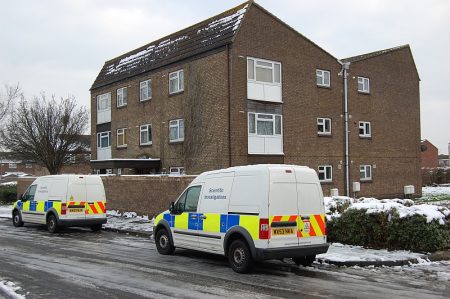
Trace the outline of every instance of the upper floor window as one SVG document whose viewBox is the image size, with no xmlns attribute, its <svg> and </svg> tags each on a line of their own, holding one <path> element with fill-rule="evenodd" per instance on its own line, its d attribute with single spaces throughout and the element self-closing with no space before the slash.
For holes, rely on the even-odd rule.
<svg viewBox="0 0 450 299">
<path fill-rule="evenodd" d="M 372 180 L 372 166 L 370 165 L 360 165 L 360 179 L 361 181 L 368 180 Z"/>
<path fill-rule="evenodd" d="M 319 179 L 321 182 L 328 182 L 332 181 L 332 166 L 330 165 L 323 165 L 318 167 L 318 171 Z"/>
<path fill-rule="evenodd" d="M 145 125 L 141 125 L 140 128 L 140 145 L 151 145 L 152 143 L 152 128 L 151 124 L 147 124 Z"/>
<path fill-rule="evenodd" d="M 184 72 L 183 70 L 179 70 L 175 72 L 169 73 L 169 94 L 171 94 L 183 91 L 184 89 Z"/>
<path fill-rule="evenodd" d="M 329 118 L 317 118 L 317 122 L 318 132 L 319 135 L 331 135 L 331 119 Z"/>
<path fill-rule="evenodd" d="M 119 128 L 121 129 L 117 129 L 117 147 L 120 148 L 127 147 L 127 129 L 125 128 Z"/>
<path fill-rule="evenodd" d="M 359 136 L 362 137 L 371 137 L 371 122 L 367 122 L 361 121 L 359 123 Z"/>
<path fill-rule="evenodd" d="M 330 87 L 330 72 L 325 70 L 321 70 L 317 69 L 316 72 L 316 82 L 317 86 L 328 87 Z"/>
<path fill-rule="evenodd" d="M 117 89 L 117 107 L 122 107 L 127 105 L 127 87 L 125 87 Z"/>
<path fill-rule="evenodd" d="M 249 135 L 257 135 L 268 136 L 277 135 L 282 136 L 282 115 L 256 113 L 250 112 L 248 115 L 249 124 L 248 125 Z"/>
<path fill-rule="evenodd" d="M 97 133 L 97 147 L 100 148 L 107 148 L 111 146 L 111 132 L 109 131 L 105 132 L 103 132 Z"/>
<path fill-rule="evenodd" d="M 169 123 L 169 141 L 172 142 L 177 142 L 184 141 L 184 120 L 182 119 L 178 119 L 176 120 L 171 120 Z"/>
<path fill-rule="evenodd" d="M 248 80 L 257 82 L 266 83 L 270 83 L 278 85 L 282 84 L 281 83 L 281 63 L 276 62 L 254 58 L 247 58 L 247 62 Z"/>
<path fill-rule="evenodd" d="M 10 169 L 14 169 L 17 168 L 17 163 L 13 162 L 9 162 L 8 166 Z"/>
<path fill-rule="evenodd" d="M 111 93 L 106 93 L 97 96 L 97 109 L 98 111 L 110 109 L 111 101 L 110 99 Z"/>
<path fill-rule="evenodd" d="M 140 101 L 145 101 L 151 99 L 152 95 L 151 80 L 148 80 L 140 82 Z"/>
<path fill-rule="evenodd" d="M 364 93 L 370 93 L 370 83 L 369 78 L 363 77 L 358 77 L 358 91 Z"/>
</svg>

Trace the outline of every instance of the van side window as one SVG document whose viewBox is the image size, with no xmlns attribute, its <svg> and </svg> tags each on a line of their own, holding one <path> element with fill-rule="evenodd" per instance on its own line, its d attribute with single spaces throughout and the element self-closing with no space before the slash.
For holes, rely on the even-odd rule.
<svg viewBox="0 0 450 299">
<path fill-rule="evenodd" d="M 37 185 L 31 185 L 27 191 L 26 190 L 25 197 L 26 199 L 31 201 L 34 200 L 36 189 Z"/>
<path fill-rule="evenodd" d="M 181 213 L 184 212 L 196 212 L 201 189 L 201 186 L 195 186 L 191 187 L 182 194 L 179 199 L 176 203 L 175 205 L 176 211 Z"/>
</svg>

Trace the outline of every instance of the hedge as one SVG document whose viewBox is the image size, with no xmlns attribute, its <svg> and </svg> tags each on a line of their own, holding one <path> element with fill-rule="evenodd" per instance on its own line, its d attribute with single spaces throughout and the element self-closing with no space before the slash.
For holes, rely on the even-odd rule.
<svg viewBox="0 0 450 299">
<path fill-rule="evenodd" d="M 0 202 L 11 203 L 15 201 L 17 197 L 17 185 L 1 185 L 0 188 Z"/>
<path fill-rule="evenodd" d="M 365 209 L 350 209 L 342 213 L 340 217 L 333 218 L 327 222 L 327 234 L 329 242 L 338 242 L 351 245 L 356 245 L 373 248 L 377 248 L 398 249 L 425 252 L 432 252 L 445 249 L 449 245 L 450 239 L 450 222 L 448 218 L 446 224 L 442 225 L 435 221 L 427 223 L 426 217 L 420 215 L 416 215 L 406 218 L 400 218 L 398 214 L 393 209 L 389 212 L 371 214 L 367 214 Z"/>
</svg>

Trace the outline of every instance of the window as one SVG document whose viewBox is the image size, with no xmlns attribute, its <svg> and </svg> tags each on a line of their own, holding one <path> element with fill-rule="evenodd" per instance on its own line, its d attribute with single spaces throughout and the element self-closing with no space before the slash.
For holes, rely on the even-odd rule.
<svg viewBox="0 0 450 299">
<path fill-rule="evenodd" d="M 97 97 L 97 110 L 100 111 L 106 110 L 110 109 L 110 93 L 104 93 L 106 94 L 102 94 L 98 96 Z"/>
<path fill-rule="evenodd" d="M 247 58 L 247 70 L 248 80 L 251 81 L 281 85 L 281 64 L 277 62 L 253 58 Z"/>
<path fill-rule="evenodd" d="M 127 87 L 125 87 L 117 89 L 117 107 L 122 107 L 127 105 Z"/>
<path fill-rule="evenodd" d="M 191 187 L 182 194 L 179 199 L 176 203 L 175 206 L 175 210 L 179 212 L 179 213 L 186 212 L 196 212 L 201 189 L 201 186 L 194 186 L 192 187 Z"/>
<path fill-rule="evenodd" d="M 140 128 L 140 145 L 151 145 L 152 143 L 152 130 L 151 124 L 147 124 L 145 125 L 141 125 Z"/>
<path fill-rule="evenodd" d="M 317 122 L 318 132 L 319 135 L 331 135 L 331 119 L 329 118 L 317 118 Z"/>
<path fill-rule="evenodd" d="M 29 169 L 30 168 L 32 168 L 32 164 L 28 163 L 24 166 Z"/>
<path fill-rule="evenodd" d="M 127 129 L 125 128 L 120 128 L 122 129 L 117 129 L 117 146 L 118 148 L 122 148 L 127 147 Z"/>
<path fill-rule="evenodd" d="M 122 168 L 118 168 L 117 170 L 117 174 L 118 176 L 122 175 Z"/>
<path fill-rule="evenodd" d="M 282 115 L 255 113 L 252 112 L 248 114 L 249 118 L 248 130 L 249 134 L 266 136 L 281 135 L 282 133 Z"/>
<path fill-rule="evenodd" d="M 152 95 L 151 82 L 151 80 L 147 80 L 147 81 L 140 82 L 140 100 L 141 102 L 144 101 L 151 99 Z"/>
<path fill-rule="evenodd" d="M 369 122 L 360 121 L 359 124 L 359 136 L 363 138 L 371 137 L 371 123 Z"/>
<path fill-rule="evenodd" d="M 372 166 L 370 165 L 361 165 L 360 168 L 360 180 L 363 181 L 372 180 Z"/>
<path fill-rule="evenodd" d="M 14 169 L 17 168 L 17 163 L 13 162 L 10 162 L 8 165 L 8 166 L 10 169 Z"/>
<path fill-rule="evenodd" d="M 331 182 L 332 180 L 332 166 L 330 165 L 322 165 L 324 166 L 319 166 L 318 169 L 319 180 L 322 182 Z"/>
<path fill-rule="evenodd" d="M 106 174 L 110 175 L 113 174 L 113 169 L 106 169 Z"/>
<path fill-rule="evenodd" d="M 100 148 L 107 148 L 111 146 L 111 132 L 109 131 L 107 132 L 105 132 L 97 133 L 97 147 Z"/>
<path fill-rule="evenodd" d="M 179 142 L 184 140 L 184 121 L 183 119 L 179 119 L 177 120 L 173 120 L 169 122 L 169 141 L 172 142 Z"/>
<path fill-rule="evenodd" d="M 317 86 L 328 87 L 330 87 L 330 72 L 328 71 L 316 69 L 316 82 Z"/>
<path fill-rule="evenodd" d="M 33 201 L 35 196 L 37 185 L 31 185 L 24 194 L 23 197 L 24 198 L 26 199 L 24 200 L 28 200 Z"/>
<path fill-rule="evenodd" d="M 169 73 L 169 94 L 171 94 L 183 91 L 184 89 L 184 72 L 183 70 L 179 70 L 175 72 Z"/>
<path fill-rule="evenodd" d="M 184 167 L 170 167 L 169 172 L 169 174 L 174 175 L 180 175 L 184 174 Z"/>
<path fill-rule="evenodd" d="M 369 78 L 362 77 L 358 77 L 358 91 L 364 93 L 370 93 L 370 91 Z"/>
</svg>

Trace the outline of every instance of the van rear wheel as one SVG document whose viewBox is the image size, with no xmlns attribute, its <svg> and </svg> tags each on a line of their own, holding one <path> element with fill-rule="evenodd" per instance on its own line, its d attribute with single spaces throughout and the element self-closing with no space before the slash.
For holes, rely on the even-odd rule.
<svg viewBox="0 0 450 299">
<path fill-rule="evenodd" d="M 294 258 L 292 258 L 296 265 L 299 266 L 301 265 L 305 267 L 310 266 L 311 266 L 314 261 L 315 261 L 316 255 L 309 255 L 311 256 L 306 256 Z"/>
<path fill-rule="evenodd" d="M 155 241 L 157 249 L 158 252 L 163 255 L 169 255 L 173 253 L 175 249 L 175 247 L 171 244 L 169 236 L 167 230 L 162 228 L 163 229 L 158 230 L 157 235 L 156 233 Z"/>
<path fill-rule="evenodd" d="M 58 228 L 57 221 L 56 217 L 52 214 L 47 218 L 47 228 L 50 233 L 56 233 Z"/>
<path fill-rule="evenodd" d="M 228 258 L 230 266 L 235 272 L 240 273 L 248 273 L 252 268 L 254 262 L 249 249 L 248 245 L 244 241 L 240 240 L 236 240 L 232 242 L 228 252 Z"/>
<path fill-rule="evenodd" d="M 13 225 L 16 227 L 22 227 L 24 225 L 24 221 L 23 223 L 19 210 L 18 212 L 17 210 L 13 212 Z"/>
<path fill-rule="evenodd" d="M 102 226 L 102 224 L 94 224 L 96 225 L 91 225 L 91 227 L 90 227 L 93 232 L 95 232 L 101 230 Z"/>
</svg>

